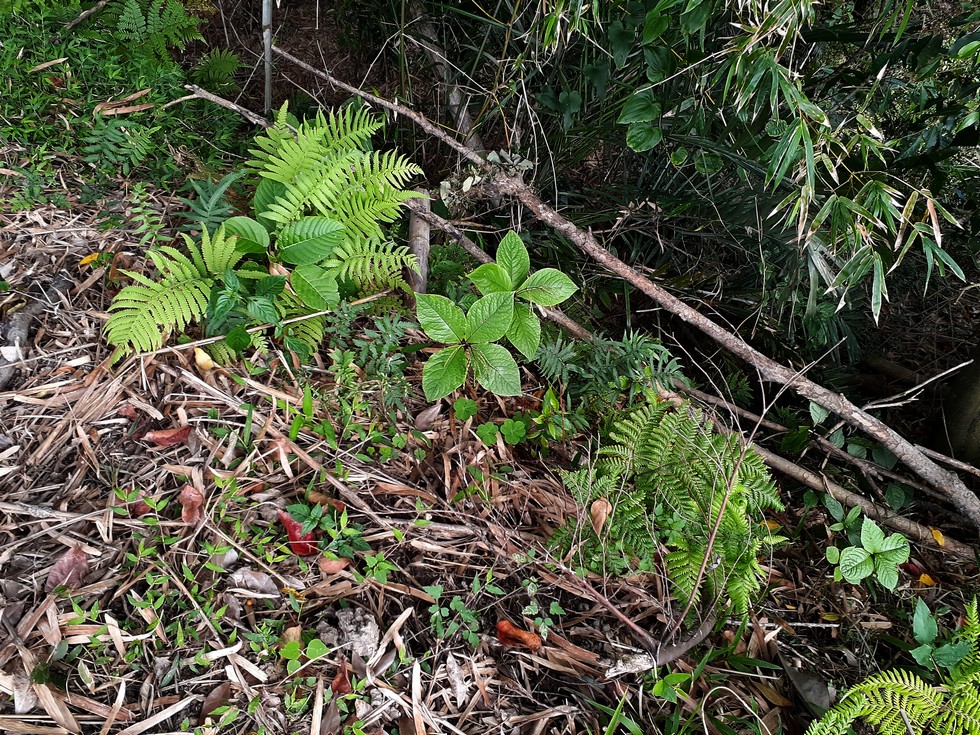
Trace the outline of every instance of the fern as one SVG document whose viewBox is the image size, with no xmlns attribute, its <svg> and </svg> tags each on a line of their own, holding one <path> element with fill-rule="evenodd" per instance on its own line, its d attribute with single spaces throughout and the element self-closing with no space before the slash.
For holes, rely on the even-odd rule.
<svg viewBox="0 0 980 735">
<path fill-rule="evenodd" d="M 349 108 L 326 115 L 319 111 L 313 120 L 292 125 L 285 104 L 276 115 L 275 125 L 257 137 L 247 166 L 260 177 L 253 203 L 257 218 L 271 230 L 277 231 L 309 215 L 331 218 L 344 226 L 343 241 L 325 264 L 339 277 L 351 279 L 360 289 L 406 287 L 401 271 L 415 264 L 404 247 L 397 247 L 385 241 L 384 226 L 399 217 L 402 202 L 421 195 L 416 192 L 402 189 L 411 177 L 421 173 L 421 169 L 396 152 L 367 152 L 372 135 L 382 124 L 365 110 Z"/>
<path fill-rule="evenodd" d="M 188 235 L 183 235 L 188 251 L 187 255 L 172 247 L 164 246 L 147 253 L 159 273 L 158 279 L 154 280 L 136 272 L 122 271 L 137 283 L 123 288 L 113 301 L 105 330 L 107 340 L 120 349 L 119 355 L 133 350 L 150 351 L 162 348 L 164 332 L 175 329 L 182 330 L 204 315 L 216 277 L 234 266 L 243 256 L 235 250 L 236 237 L 225 237 L 223 229 L 219 228 L 212 238 L 205 230 L 199 247 Z"/>
<path fill-rule="evenodd" d="M 107 121 L 100 117 L 96 117 L 91 130 L 83 139 L 82 153 L 86 162 L 96 164 L 101 170 L 121 169 L 126 177 L 147 159 L 155 148 L 154 135 L 159 131 L 159 127 L 147 127 L 131 121 L 113 118 Z"/>
<path fill-rule="evenodd" d="M 144 53 L 160 59 L 167 59 L 170 48 L 184 49 L 190 40 L 204 40 L 199 31 L 200 19 L 189 14 L 182 3 L 177 0 L 116 0 L 107 15 L 115 18 L 114 33 L 123 47 L 133 53 Z"/>
<path fill-rule="evenodd" d="M 710 422 L 691 404 L 677 409 L 659 401 L 640 407 L 614 423 L 608 437 L 611 442 L 601 448 L 585 479 L 583 473 L 563 473 L 563 480 L 583 506 L 605 497 L 613 507 L 607 538 L 601 540 L 592 533 L 577 551 L 580 559 L 594 558 L 608 564 L 608 546 L 634 559 L 636 567 L 649 568 L 655 563 L 659 544 L 665 548 L 666 570 L 676 595 L 683 603 L 728 598 L 737 612 L 744 615 L 761 585 L 762 571 L 757 557 L 772 538 L 759 521 L 763 510 L 782 507 L 775 487 L 759 456 L 751 449 L 741 447 L 735 438 L 713 433 Z M 673 528 L 656 529 L 654 509 L 666 516 L 679 518 L 684 528 L 680 534 Z M 611 483 L 619 488 L 617 497 L 608 493 Z"/>
<path fill-rule="evenodd" d="M 225 195 L 233 183 L 245 175 L 241 172 L 233 172 L 224 176 L 219 182 L 215 183 L 208 179 L 200 181 L 190 178 L 189 183 L 197 194 L 197 199 L 193 200 L 185 198 L 179 199 L 189 208 L 189 212 L 178 212 L 177 215 L 191 221 L 181 227 L 182 230 L 197 230 L 202 227 L 212 234 L 234 211 L 234 207 L 229 203 Z"/>
<path fill-rule="evenodd" d="M 980 732 L 980 625 L 977 612 L 977 602 L 975 598 L 966 608 L 966 623 L 956 637 L 969 645 L 969 652 L 938 685 L 929 684 L 914 673 L 903 670 L 886 671 L 871 676 L 852 688 L 842 697 L 841 701 L 807 729 L 806 735 L 846 735 L 857 720 L 862 720 L 882 735 L 973 735 Z"/>
<path fill-rule="evenodd" d="M 237 54 L 229 50 L 215 48 L 206 53 L 200 60 L 191 73 L 192 80 L 197 84 L 209 90 L 216 92 L 226 91 L 235 87 L 234 75 L 240 65 L 240 59 Z"/>
</svg>

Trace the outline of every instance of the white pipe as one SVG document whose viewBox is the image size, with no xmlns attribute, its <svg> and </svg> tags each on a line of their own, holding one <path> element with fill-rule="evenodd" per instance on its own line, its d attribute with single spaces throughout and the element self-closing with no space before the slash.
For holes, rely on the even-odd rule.
<svg viewBox="0 0 980 735">
<path fill-rule="evenodd" d="M 271 53 L 272 41 L 272 4 L 273 0 L 263 0 L 262 15 L 263 38 L 265 67 L 265 107 L 264 112 L 267 117 L 270 115 L 272 107 L 272 57 Z"/>
</svg>

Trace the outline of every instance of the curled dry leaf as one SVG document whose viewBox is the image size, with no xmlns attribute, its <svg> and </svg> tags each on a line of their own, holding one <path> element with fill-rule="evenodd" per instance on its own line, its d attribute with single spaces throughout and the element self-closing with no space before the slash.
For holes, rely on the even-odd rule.
<svg viewBox="0 0 980 735">
<path fill-rule="evenodd" d="M 89 571 L 88 557 L 80 547 L 74 546 L 67 550 L 57 562 L 52 566 L 45 584 L 45 592 L 49 593 L 59 586 L 72 587 L 77 586 Z"/>
<path fill-rule="evenodd" d="M 204 725 L 206 720 L 211 713 L 218 708 L 228 703 L 231 696 L 231 684 L 228 680 L 213 689 L 204 699 L 199 717 L 198 724 L 200 726 Z"/>
<path fill-rule="evenodd" d="M 126 505 L 126 507 L 129 513 L 130 517 L 139 517 L 148 514 L 153 510 L 143 497 L 139 497 L 134 501 Z"/>
<path fill-rule="evenodd" d="M 271 577 L 266 573 L 245 568 L 237 570 L 230 576 L 230 580 L 233 585 L 237 587 L 254 593 L 278 597 L 280 593 L 279 587 Z"/>
<path fill-rule="evenodd" d="M 203 371 L 209 371 L 215 367 L 215 363 L 209 354 L 200 348 L 194 348 L 194 354 L 195 362 L 198 368 Z"/>
<path fill-rule="evenodd" d="M 278 517 L 285 528 L 289 539 L 289 545 L 293 553 L 299 556 L 308 556 L 317 553 L 318 549 L 313 531 L 305 534 L 302 533 L 302 524 L 298 522 L 287 512 L 280 509 L 278 512 Z"/>
<path fill-rule="evenodd" d="M 177 497 L 182 509 L 181 516 L 183 522 L 189 525 L 196 525 L 200 523 L 203 518 L 203 510 L 204 498 L 203 494 L 192 485 L 185 485 Z"/>
<path fill-rule="evenodd" d="M 185 442 L 190 434 L 191 430 L 191 425 L 182 427 L 151 431 L 143 435 L 142 439 L 147 442 L 155 444 L 160 447 L 170 447 Z"/>
<path fill-rule="evenodd" d="M 590 517 L 592 526 L 597 536 L 600 535 L 609 516 L 612 511 L 612 506 L 608 499 L 604 498 L 599 498 L 593 502 L 590 508 Z"/>
<path fill-rule="evenodd" d="M 122 416 L 128 419 L 133 421 L 137 420 L 139 416 L 136 408 L 131 404 L 125 404 L 119 409 L 118 413 Z"/>
<path fill-rule="evenodd" d="M 519 628 L 508 621 L 504 620 L 500 620 L 496 625 L 497 638 L 503 644 L 507 646 L 529 648 L 533 653 L 542 647 L 542 642 L 539 636 L 531 632 Z"/>
<path fill-rule="evenodd" d="M 416 416 L 415 423 L 415 428 L 420 431 L 428 429 L 439 417 L 442 411 L 442 404 L 441 401 L 423 410 Z"/>
<path fill-rule="evenodd" d="M 323 576 L 330 576 L 338 573 L 344 569 L 349 565 L 350 559 L 342 558 L 331 559 L 324 555 L 319 558 L 317 563 L 320 571 Z"/>
<path fill-rule="evenodd" d="M 341 658 L 340 664 L 337 673 L 331 683 L 331 689 L 335 695 L 344 695 L 352 692 L 352 685 L 350 679 L 348 666 L 346 658 Z"/>
</svg>

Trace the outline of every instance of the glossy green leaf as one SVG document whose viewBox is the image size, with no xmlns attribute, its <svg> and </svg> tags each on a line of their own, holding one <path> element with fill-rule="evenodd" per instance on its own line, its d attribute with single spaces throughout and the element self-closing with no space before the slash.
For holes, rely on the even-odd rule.
<svg viewBox="0 0 980 735">
<path fill-rule="evenodd" d="M 340 300 L 338 285 L 335 277 L 320 267 L 315 265 L 296 266 L 290 276 L 290 284 L 298 297 L 312 310 L 321 311 L 335 307 Z"/>
<path fill-rule="evenodd" d="M 489 294 L 477 300 L 469 309 L 466 318 L 467 329 L 466 336 L 467 341 L 477 343 L 495 342 L 504 336 L 511 324 L 514 312 L 514 293 L 509 291 Z"/>
<path fill-rule="evenodd" d="M 850 547 L 843 550 L 840 556 L 839 568 L 845 580 L 853 584 L 859 583 L 874 572 L 874 565 L 870 554 L 865 550 L 859 547 Z"/>
<path fill-rule="evenodd" d="M 514 396 L 521 394 L 521 387 L 519 369 L 513 357 L 507 349 L 497 344 L 486 344 L 482 343 L 471 345 L 469 357 L 476 381 L 484 388 L 497 395 L 504 396 Z"/>
<path fill-rule="evenodd" d="M 633 94 L 625 103 L 621 114 L 617 122 L 621 124 L 656 121 L 661 117 L 661 107 L 653 89 Z"/>
<path fill-rule="evenodd" d="M 608 34 L 609 44 L 613 59 L 618 69 L 622 69 L 631 50 L 635 34 L 632 27 L 626 28 L 622 22 L 617 20 L 610 24 Z"/>
<path fill-rule="evenodd" d="M 564 301 L 574 294 L 577 288 L 570 278 L 562 272 L 552 268 L 545 268 L 530 275 L 517 292 L 518 297 L 542 306 L 554 306 Z"/>
<path fill-rule="evenodd" d="M 658 10 L 652 10 L 647 13 L 642 32 L 642 43 L 647 44 L 651 43 L 661 36 L 665 32 L 669 25 L 669 19 L 665 16 L 661 15 Z"/>
<path fill-rule="evenodd" d="M 861 531 L 861 544 L 867 552 L 875 553 L 881 550 L 885 539 L 884 531 L 873 521 L 869 518 L 864 518 Z"/>
<path fill-rule="evenodd" d="M 514 285 L 508 272 L 497 263 L 486 263 L 477 268 L 469 274 L 469 278 L 483 295 L 493 293 L 514 291 Z"/>
<path fill-rule="evenodd" d="M 238 235 L 236 249 L 241 252 L 252 253 L 264 253 L 270 244 L 270 237 L 268 231 L 258 222 L 250 217 L 236 216 L 230 218 L 223 223 L 226 235 Z"/>
<path fill-rule="evenodd" d="M 938 633 L 938 628 L 936 620 L 929 609 L 927 604 L 920 598 L 918 598 L 913 618 L 913 631 L 915 640 L 922 644 L 931 644 L 935 639 Z"/>
<path fill-rule="evenodd" d="M 894 565 L 884 563 L 879 559 L 875 559 L 875 577 L 882 586 L 889 590 L 893 590 L 897 587 L 899 579 L 898 568 Z"/>
<path fill-rule="evenodd" d="M 512 323 L 506 334 L 508 340 L 516 349 L 528 359 L 533 359 L 537 352 L 540 343 L 541 333 L 541 322 L 528 306 L 522 303 L 515 303 Z"/>
<path fill-rule="evenodd" d="M 651 150 L 661 142 L 663 138 L 663 132 L 661 128 L 650 122 L 643 122 L 630 125 L 627 131 L 627 143 L 630 148 L 636 152 L 645 152 Z"/>
<path fill-rule="evenodd" d="M 286 186 L 280 182 L 265 178 L 261 178 L 256 188 L 252 203 L 257 220 L 271 232 L 277 224 L 266 216 L 271 205 L 275 204 L 286 192 Z"/>
<path fill-rule="evenodd" d="M 344 232 L 344 225 L 334 220 L 323 217 L 305 217 L 297 221 L 286 225 L 279 234 L 277 245 L 279 256 L 283 262 L 295 265 L 305 265 L 314 264 L 326 259 L 343 240 Z"/>
<path fill-rule="evenodd" d="M 454 345 L 440 350 L 432 355 L 423 366 L 422 377 L 422 385 L 425 396 L 428 401 L 436 401 L 448 395 L 463 385 L 467 372 L 467 360 L 465 349 L 459 345 Z"/>
<path fill-rule="evenodd" d="M 461 309 L 448 299 L 440 295 L 422 294 L 416 294 L 416 314 L 420 324 L 428 336 L 437 341 L 449 344 L 460 343 L 467 337 L 467 320 Z"/>
<path fill-rule="evenodd" d="M 514 232 L 510 231 L 504 237 L 499 244 L 496 255 L 497 262 L 508 274 L 514 287 L 519 286 L 527 278 L 530 268 L 529 254 L 523 240 Z"/>
</svg>

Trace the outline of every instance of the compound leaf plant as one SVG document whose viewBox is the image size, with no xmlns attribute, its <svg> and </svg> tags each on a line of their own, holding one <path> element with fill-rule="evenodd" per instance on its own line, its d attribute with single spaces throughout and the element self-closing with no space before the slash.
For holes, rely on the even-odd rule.
<svg viewBox="0 0 980 735">
<path fill-rule="evenodd" d="M 541 332 L 540 322 L 528 304 L 555 306 L 568 298 L 578 289 L 568 276 L 553 268 L 546 268 L 529 275 L 530 261 L 526 247 L 518 235 L 510 231 L 502 240 L 497 253 L 498 263 L 483 264 L 468 276 L 483 295 L 465 312 L 444 296 L 424 294 L 416 295 L 419 324 L 430 338 L 446 345 L 430 357 L 423 368 L 422 383 L 426 399 L 432 401 L 445 397 L 463 385 L 471 368 L 477 384 L 498 395 L 505 396 L 519 395 L 521 388 L 518 366 L 510 352 L 497 342 L 504 337 L 527 358 L 533 358 L 538 349 Z"/>
</svg>

